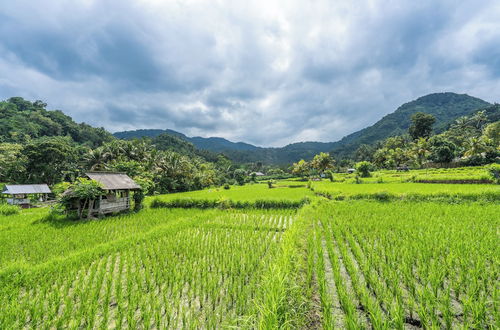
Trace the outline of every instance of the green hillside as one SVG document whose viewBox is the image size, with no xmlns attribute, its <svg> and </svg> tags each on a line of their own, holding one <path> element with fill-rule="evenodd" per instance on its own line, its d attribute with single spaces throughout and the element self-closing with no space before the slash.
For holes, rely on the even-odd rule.
<svg viewBox="0 0 500 330">
<path fill-rule="evenodd" d="M 402 105 L 394 112 L 385 116 L 373 125 L 349 135 L 332 145 L 331 152 L 337 155 L 346 156 L 351 155 L 361 144 L 373 144 L 388 137 L 404 134 L 409 128 L 411 115 L 418 112 L 422 112 L 433 115 L 436 119 L 434 127 L 436 132 L 441 132 L 454 120 L 462 116 L 470 115 L 479 109 L 491 106 L 491 104 L 478 98 L 472 97 L 466 94 L 457 94 L 448 92 L 446 93 L 436 93 L 427 95 Z"/>
<path fill-rule="evenodd" d="M 0 101 L 0 142 L 4 142 L 23 143 L 31 139 L 50 136 L 67 136 L 71 137 L 73 141 L 91 147 L 95 147 L 101 145 L 105 142 L 113 141 L 113 136 L 103 128 L 95 128 L 84 123 L 77 123 L 70 117 L 59 110 L 52 111 L 46 110 L 46 104 L 41 101 L 30 102 L 20 97 L 12 97 L 5 101 Z"/>
</svg>

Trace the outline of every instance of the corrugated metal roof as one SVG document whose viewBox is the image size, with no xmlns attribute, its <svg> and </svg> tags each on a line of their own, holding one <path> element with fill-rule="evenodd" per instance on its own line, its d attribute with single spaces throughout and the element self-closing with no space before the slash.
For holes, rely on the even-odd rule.
<svg viewBox="0 0 500 330">
<path fill-rule="evenodd" d="M 142 188 L 136 183 L 127 175 L 125 173 L 107 172 L 89 172 L 85 174 L 89 177 L 89 178 L 98 182 L 102 185 L 104 190 L 135 190 Z"/>
<path fill-rule="evenodd" d="M 51 193 L 51 191 L 47 184 L 33 184 L 29 185 L 5 185 L 4 189 L 3 189 L 2 193 L 7 194 L 34 194 Z"/>
</svg>

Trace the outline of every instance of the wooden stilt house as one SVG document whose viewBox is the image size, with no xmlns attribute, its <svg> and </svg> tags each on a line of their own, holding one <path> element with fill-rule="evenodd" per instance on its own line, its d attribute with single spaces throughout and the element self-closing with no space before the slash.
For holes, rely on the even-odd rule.
<svg viewBox="0 0 500 330">
<path fill-rule="evenodd" d="M 100 183 L 104 193 L 99 198 L 99 200 L 94 201 L 93 211 L 93 215 L 100 215 L 128 210 L 131 208 L 131 201 L 130 199 L 132 191 L 136 191 L 142 188 L 127 175 L 128 174 L 117 172 L 89 172 L 85 175 L 90 179 L 94 180 Z"/>
<path fill-rule="evenodd" d="M 132 192 L 140 190 L 140 186 L 124 173 L 116 172 L 89 172 L 85 174 L 87 178 L 95 181 L 99 183 L 99 193 L 91 199 L 87 198 L 81 198 L 74 194 L 71 188 L 64 192 L 63 197 L 67 205 L 66 208 L 69 211 L 73 210 L 77 212 L 78 216 L 82 219 L 85 213 L 89 219 L 94 216 L 101 216 L 106 214 L 124 211 L 131 209 L 132 205 L 131 200 Z"/>
</svg>

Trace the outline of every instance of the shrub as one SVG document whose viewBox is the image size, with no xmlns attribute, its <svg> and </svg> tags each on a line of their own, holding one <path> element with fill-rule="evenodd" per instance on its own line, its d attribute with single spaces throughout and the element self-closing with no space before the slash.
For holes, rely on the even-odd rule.
<svg viewBox="0 0 500 330">
<path fill-rule="evenodd" d="M 325 172 L 327 178 L 332 182 L 336 181 L 335 180 L 334 176 L 333 171 L 329 170 L 330 171 L 326 171 L 326 174 Z"/>
<path fill-rule="evenodd" d="M 0 204 L 0 215 L 4 215 L 7 216 L 17 214 L 19 213 L 19 207 L 13 205 L 5 204 Z"/>
<path fill-rule="evenodd" d="M 229 190 L 230 189 L 230 185 L 227 183 L 226 184 L 225 183 L 223 187 L 225 190 Z"/>
<path fill-rule="evenodd" d="M 244 185 L 245 183 L 246 178 L 246 174 L 245 170 L 241 169 L 237 169 L 233 172 L 233 176 L 236 181 L 239 185 Z"/>
<path fill-rule="evenodd" d="M 245 201 L 235 201 L 223 198 L 218 200 L 202 199 L 176 199 L 168 201 L 163 201 L 157 198 L 151 202 L 151 208 L 192 208 L 207 209 L 211 208 L 228 209 L 232 208 L 239 209 L 255 208 L 262 209 L 294 209 L 299 208 L 311 201 L 307 197 L 297 201 L 291 200 L 267 200 Z"/>
<path fill-rule="evenodd" d="M 142 190 L 138 190 L 133 193 L 134 206 L 134 210 L 137 211 L 141 210 L 143 206 L 142 204 L 144 200 L 145 196 L 143 191 Z"/>
<path fill-rule="evenodd" d="M 385 191 L 381 191 L 383 192 L 378 192 L 374 194 L 373 193 L 373 198 L 376 200 L 384 202 L 389 201 L 389 200 L 394 197 L 389 193 Z"/>
<path fill-rule="evenodd" d="M 500 183 L 500 164 L 491 164 L 487 169 L 491 177 L 496 183 Z"/>
<path fill-rule="evenodd" d="M 360 161 L 362 162 L 358 162 L 355 167 L 361 177 L 370 177 L 370 171 L 373 170 L 373 166 L 371 162 L 365 161 Z"/>
</svg>

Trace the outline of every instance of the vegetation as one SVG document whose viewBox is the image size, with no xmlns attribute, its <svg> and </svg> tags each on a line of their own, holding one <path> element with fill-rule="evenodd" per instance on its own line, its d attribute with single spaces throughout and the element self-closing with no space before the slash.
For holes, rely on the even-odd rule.
<svg viewBox="0 0 500 330">
<path fill-rule="evenodd" d="M 358 162 L 356 165 L 356 170 L 359 172 L 360 176 L 364 178 L 369 177 L 371 176 L 370 172 L 373 168 L 372 164 L 370 162 L 366 161 L 361 161 L 363 162 Z"/>
<path fill-rule="evenodd" d="M 35 327 L 47 326 L 60 327 L 156 327 L 161 328 L 239 326 L 257 321 L 251 318 L 258 314 L 255 301 L 260 298 L 259 290 L 264 274 L 268 274 L 273 262 L 281 252 L 279 248 L 285 231 L 292 223 L 293 218 L 290 213 L 280 212 L 272 214 L 253 211 L 245 214 L 215 212 L 187 218 L 169 218 L 158 212 L 151 214 L 154 218 L 146 222 L 162 223 L 147 232 L 137 233 L 99 245 L 92 249 L 84 248 L 77 254 L 31 267 L 11 267 L 0 272 L 0 301 L 2 305 L 0 324 L 7 328 L 24 326 Z M 16 280 L 16 274 L 22 274 L 22 280 Z M 90 226 L 86 230 L 96 230 Z"/>
<path fill-rule="evenodd" d="M 497 114 L 499 113 L 498 105 L 492 105 L 480 99 L 469 96 L 465 94 L 445 93 L 437 93 L 424 96 L 402 105 L 394 112 L 386 116 L 373 125 L 345 137 L 341 140 L 332 144 L 329 150 L 340 158 L 351 158 L 362 145 L 373 145 L 390 137 L 401 135 L 407 132 L 411 124 L 411 116 L 416 113 L 419 112 L 431 115 L 435 117 L 434 130 L 439 133 L 443 131 L 455 120 L 463 116 L 469 116 L 481 109 L 488 109 L 487 112 L 491 111 Z M 498 120 L 492 116 L 489 120 L 493 122 Z M 365 158 L 360 160 L 370 160 Z"/>
<path fill-rule="evenodd" d="M 19 209 L 17 206 L 5 204 L 6 203 L 0 203 L 0 215 L 9 216 L 14 215 L 19 213 Z"/>
<path fill-rule="evenodd" d="M 500 250 L 496 242 L 498 225 L 497 206 L 468 204 L 459 206 L 430 203 L 384 203 L 360 201 L 353 204 L 339 203 L 323 203 L 303 213 L 309 220 L 310 226 L 308 238 L 309 254 L 316 256 L 313 266 L 316 271 L 321 303 L 321 319 L 324 328 L 403 328 L 410 326 L 429 328 L 493 328 L 498 321 L 498 307 L 495 301 L 498 297 L 497 274 Z"/>
<path fill-rule="evenodd" d="M 59 110 L 52 111 L 46 110 L 47 104 L 42 101 L 38 100 L 34 102 L 27 101 L 20 97 L 12 97 L 5 101 L 0 101 L 0 142 L 18 143 L 23 144 L 37 138 L 50 136 L 54 137 L 59 136 L 63 137 L 68 136 L 74 142 L 91 147 L 102 145 L 102 143 L 111 141 L 113 138 L 111 134 L 102 128 L 94 128 L 84 123 L 80 124 L 75 123 L 71 118 Z"/>
</svg>

